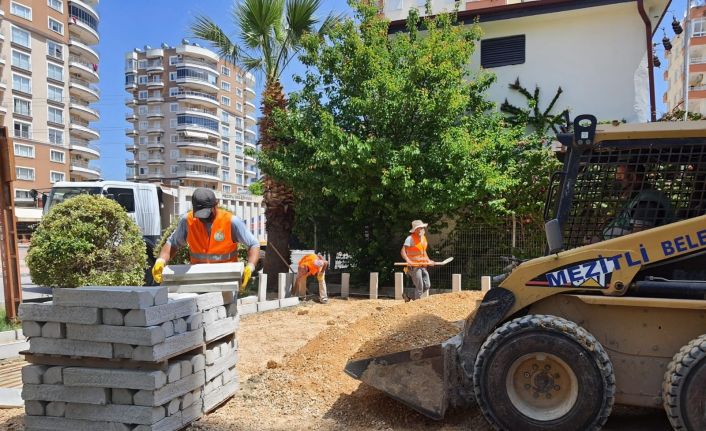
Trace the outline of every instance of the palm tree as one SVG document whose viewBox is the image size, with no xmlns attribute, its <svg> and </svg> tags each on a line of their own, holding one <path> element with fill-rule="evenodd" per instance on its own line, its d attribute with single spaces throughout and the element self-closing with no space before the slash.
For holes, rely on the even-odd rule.
<svg viewBox="0 0 706 431">
<path fill-rule="evenodd" d="M 265 86 L 261 105 L 262 114 L 259 120 L 259 143 L 262 151 L 269 151 L 281 145 L 271 134 L 272 114 L 275 108 L 285 109 L 286 101 L 280 79 L 282 73 L 301 48 L 300 42 L 305 34 L 315 32 L 322 36 L 341 18 L 330 14 L 321 22 L 315 16 L 322 0 L 286 0 L 260 0 L 240 0 L 234 4 L 232 15 L 239 42 L 231 40 L 213 20 L 204 16 L 197 17 L 191 29 L 195 37 L 210 42 L 224 61 L 237 65 L 245 70 L 258 72 L 265 77 Z M 268 239 L 268 252 L 265 259 L 264 270 L 273 286 L 277 281 L 277 274 L 290 271 L 284 260 L 290 261 L 289 241 L 295 218 L 292 190 L 286 185 L 265 176 L 263 181 L 266 224 Z"/>
</svg>

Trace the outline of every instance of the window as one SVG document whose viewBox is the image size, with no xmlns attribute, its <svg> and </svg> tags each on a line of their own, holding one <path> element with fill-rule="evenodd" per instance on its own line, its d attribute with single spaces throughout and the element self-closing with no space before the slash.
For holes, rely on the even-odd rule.
<svg viewBox="0 0 706 431">
<path fill-rule="evenodd" d="M 243 127 L 243 119 L 240 117 L 236 117 L 235 124 L 236 122 L 236 127 L 241 128 Z"/>
<path fill-rule="evenodd" d="M 227 153 L 228 151 L 229 153 L 229 143 L 224 141 L 222 141 L 222 151 Z"/>
<path fill-rule="evenodd" d="M 32 10 L 31 8 L 16 2 L 12 2 L 10 12 L 12 14 L 31 21 L 32 19 Z"/>
<path fill-rule="evenodd" d="M 700 19 L 694 19 L 693 24 L 693 30 L 692 35 L 693 37 L 697 37 L 706 35 L 706 19 L 702 18 L 698 18 Z"/>
<path fill-rule="evenodd" d="M 139 60 L 138 63 L 138 68 L 141 69 L 145 69 L 147 66 L 147 60 Z"/>
<path fill-rule="evenodd" d="M 141 106 L 139 106 L 138 110 L 140 115 L 143 115 L 147 114 L 148 110 L 148 107 L 143 105 Z"/>
<path fill-rule="evenodd" d="M 146 169 L 144 167 L 140 167 L 139 169 L 140 175 L 145 175 L 146 173 Z"/>
<path fill-rule="evenodd" d="M 242 97 L 243 94 L 242 89 L 238 88 L 236 88 L 236 94 L 238 97 Z"/>
<path fill-rule="evenodd" d="M 176 80 L 176 76 L 177 76 L 176 72 L 169 72 L 169 81 L 174 81 Z"/>
<path fill-rule="evenodd" d="M 229 98 L 225 96 L 221 96 L 221 103 L 227 106 L 230 106 L 230 98 Z"/>
<path fill-rule="evenodd" d="M 178 135 L 170 135 L 170 142 L 172 143 L 176 143 L 178 138 Z"/>
<path fill-rule="evenodd" d="M 230 193 L 231 191 L 231 186 L 229 185 L 223 184 L 222 187 L 222 191 L 225 193 Z"/>
<path fill-rule="evenodd" d="M 48 0 L 48 6 L 58 11 L 63 13 L 63 1 L 61 0 Z"/>
<path fill-rule="evenodd" d="M 57 182 L 61 182 L 65 180 L 65 175 L 63 172 L 51 171 L 50 172 L 50 182 L 53 183 Z"/>
<path fill-rule="evenodd" d="M 224 137 L 228 137 L 230 133 L 229 128 L 225 126 L 221 126 L 221 133 Z"/>
<path fill-rule="evenodd" d="M 63 59 L 63 49 L 62 45 L 59 44 L 50 40 L 47 41 L 47 46 L 48 54 L 49 56 L 58 59 Z"/>
<path fill-rule="evenodd" d="M 19 91 L 26 93 L 31 93 L 31 78 L 27 77 L 21 75 L 13 74 L 13 89 Z"/>
<path fill-rule="evenodd" d="M 52 101 L 59 102 L 63 102 L 63 88 L 50 85 L 48 85 L 48 94 L 47 98 Z"/>
<path fill-rule="evenodd" d="M 242 83 L 243 82 L 243 78 L 241 74 L 237 74 L 236 76 L 236 80 L 238 83 Z"/>
<path fill-rule="evenodd" d="M 65 163 L 65 153 L 62 151 L 54 150 L 50 150 L 50 160 L 53 162 L 61 163 Z"/>
<path fill-rule="evenodd" d="M 31 57 L 27 54 L 16 50 L 12 50 L 12 66 L 20 68 L 26 70 L 31 70 Z"/>
<path fill-rule="evenodd" d="M 239 184 L 243 184 L 243 175 L 241 174 L 237 174 L 236 177 L 236 183 Z"/>
<path fill-rule="evenodd" d="M 52 144 L 56 145 L 63 146 L 64 142 L 64 131 L 62 130 L 55 129 L 51 128 L 48 128 L 48 132 L 49 142 Z"/>
<path fill-rule="evenodd" d="M 221 81 L 221 88 L 226 91 L 230 91 L 231 89 L 231 84 L 227 82 L 223 81 Z"/>
<path fill-rule="evenodd" d="M 170 128 L 174 128 L 177 127 L 178 123 L 177 119 L 170 119 Z"/>
<path fill-rule="evenodd" d="M 170 158 L 173 159 L 177 159 L 179 156 L 179 150 L 170 150 Z"/>
<path fill-rule="evenodd" d="M 31 116 L 31 101 L 29 100 L 19 98 L 15 97 L 13 100 L 13 111 L 15 114 L 27 116 Z"/>
<path fill-rule="evenodd" d="M 142 75 L 138 76 L 138 84 L 143 85 L 147 84 L 148 80 L 148 77 L 145 75 Z"/>
<path fill-rule="evenodd" d="M 63 110 L 61 109 L 56 108 L 52 107 L 48 107 L 48 121 L 54 123 L 63 124 Z"/>
<path fill-rule="evenodd" d="M 237 102 L 236 103 L 236 110 L 241 111 L 243 110 L 243 107 L 241 103 Z"/>
<path fill-rule="evenodd" d="M 243 132 L 241 131 L 236 130 L 235 133 L 235 139 L 240 142 L 243 142 Z"/>
<path fill-rule="evenodd" d="M 523 64 L 525 61 L 525 35 L 512 36 L 481 40 L 481 66 L 484 68 L 492 68 L 510 65 Z"/>
<path fill-rule="evenodd" d="M 170 106 L 170 112 L 177 112 L 178 108 L 178 104 L 176 103 L 171 103 Z"/>
<path fill-rule="evenodd" d="M 179 88 L 177 87 L 170 87 L 169 92 L 169 96 L 172 97 L 176 96 L 179 92 Z"/>
<path fill-rule="evenodd" d="M 139 139 L 139 143 L 142 145 L 146 145 L 148 142 L 148 138 L 145 136 L 140 136 Z"/>
<path fill-rule="evenodd" d="M 147 99 L 148 93 L 146 90 L 142 90 L 138 92 L 138 99 L 144 100 Z"/>
<path fill-rule="evenodd" d="M 63 24 L 60 22 L 50 17 L 48 19 L 48 26 L 50 30 L 63 35 L 64 31 Z"/>
<path fill-rule="evenodd" d="M 148 126 L 148 122 L 146 121 L 140 121 L 139 124 L 139 128 L 142 129 L 146 129 Z"/>
<path fill-rule="evenodd" d="M 230 176 L 228 171 L 223 171 L 222 174 L 223 181 L 230 181 Z"/>
<path fill-rule="evenodd" d="M 169 65 L 173 65 L 177 64 L 178 60 L 179 60 L 178 56 L 170 56 L 169 59 Z"/>
<path fill-rule="evenodd" d="M 229 120 L 229 116 L 228 112 L 224 111 L 221 114 L 221 119 L 222 121 L 227 123 Z"/>
<path fill-rule="evenodd" d="M 218 121 L 198 116 L 194 116 L 186 114 L 181 114 L 177 116 L 178 125 L 184 125 L 200 127 L 212 130 L 218 132 Z"/>
<path fill-rule="evenodd" d="M 28 190 L 15 189 L 15 200 L 18 201 L 25 201 L 30 200 L 28 201 L 33 201 L 34 199 L 32 196 L 30 191 Z"/>
<path fill-rule="evenodd" d="M 229 157 L 227 156 L 222 156 L 222 163 L 221 163 L 223 167 L 228 167 L 229 165 Z"/>
<path fill-rule="evenodd" d="M 124 208 L 128 213 L 135 212 L 134 193 L 132 189 L 128 188 L 123 188 L 111 187 L 106 190 L 108 197 L 114 200 Z"/>
<path fill-rule="evenodd" d="M 11 37 L 11 41 L 19 45 L 27 48 L 31 48 L 31 40 L 30 33 L 17 27 L 12 27 Z"/>
<path fill-rule="evenodd" d="M 229 77 L 230 75 L 230 69 L 224 66 L 222 66 L 221 69 L 221 73 L 225 76 Z"/>
<path fill-rule="evenodd" d="M 30 145 L 21 144 L 15 143 L 14 146 L 14 155 L 16 156 L 30 158 L 35 158 L 35 151 L 34 146 Z"/>
<path fill-rule="evenodd" d="M 16 178 L 19 180 L 33 181 L 35 178 L 35 173 L 34 168 L 23 167 L 17 166 L 16 169 Z"/>
<path fill-rule="evenodd" d="M 14 137 L 18 138 L 31 139 L 32 136 L 31 131 L 31 124 L 18 121 L 14 121 Z"/>
<path fill-rule="evenodd" d="M 63 67 L 52 63 L 48 63 L 48 78 L 63 82 Z"/>
<path fill-rule="evenodd" d="M 174 165 L 172 165 L 171 167 L 170 165 L 170 170 L 171 174 L 176 175 L 178 172 L 178 166 Z"/>
</svg>

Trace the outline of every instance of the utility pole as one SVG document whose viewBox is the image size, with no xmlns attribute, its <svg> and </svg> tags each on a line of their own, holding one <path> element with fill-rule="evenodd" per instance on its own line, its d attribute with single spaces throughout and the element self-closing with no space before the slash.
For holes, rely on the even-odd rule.
<svg viewBox="0 0 706 431">
<path fill-rule="evenodd" d="M 689 65 L 690 59 L 689 44 L 691 35 L 690 14 L 692 0 L 687 0 L 687 4 L 685 20 L 684 37 L 684 42 L 683 46 L 684 54 L 683 56 L 684 60 L 684 68 L 683 66 L 684 74 L 684 98 L 683 96 L 684 104 L 684 121 L 688 121 L 688 115 L 689 107 L 688 109 L 689 93 Z"/>
<path fill-rule="evenodd" d="M 0 259 L 2 266 L 2 270 L 4 286 L 4 298 L 6 314 L 6 319 L 11 320 L 16 318 L 18 307 L 22 300 L 21 293 L 18 246 L 13 190 L 12 183 L 15 179 L 14 153 L 12 141 L 8 136 L 6 127 L 0 127 Z"/>
</svg>

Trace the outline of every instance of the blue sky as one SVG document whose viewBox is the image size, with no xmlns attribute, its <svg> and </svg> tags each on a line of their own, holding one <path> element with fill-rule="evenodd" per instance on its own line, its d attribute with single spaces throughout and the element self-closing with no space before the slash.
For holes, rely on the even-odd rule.
<svg viewBox="0 0 706 431">
<path fill-rule="evenodd" d="M 227 32 L 235 29 L 229 16 L 234 0 L 213 0 L 203 1 L 179 0 L 105 0 L 100 2 L 98 9 L 101 19 L 99 28 L 101 37 L 98 49 L 101 56 L 100 69 L 101 100 L 96 105 L 102 115 L 97 127 L 101 134 L 100 142 L 101 158 L 98 162 L 106 179 L 124 179 L 126 170 L 125 160 L 131 156 L 125 150 L 125 144 L 129 142 L 123 131 L 131 125 L 125 121 L 125 114 L 129 109 L 123 104 L 127 94 L 124 89 L 124 54 L 136 47 L 142 48 L 145 44 L 156 48 L 163 42 L 173 46 L 179 44 L 182 38 L 189 37 L 189 27 L 195 16 L 205 14 L 215 19 Z M 660 99 L 666 87 L 661 75 L 667 64 L 662 51 L 657 51 L 662 60 L 662 69 L 655 69 L 658 112 L 664 112 Z M 324 0 L 321 13 L 323 17 L 331 11 L 338 13 L 351 13 L 346 0 Z M 296 88 L 291 79 L 291 75 L 303 72 L 303 66 L 293 62 L 282 79 L 286 92 Z M 673 0 L 670 9 L 675 12 L 678 18 L 682 16 L 687 0 Z M 663 26 L 671 38 L 671 14 L 666 14 Z M 256 89 L 258 108 L 261 89 L 261 79 Z M 661 41 L 662 35 L 660 30 L 655 37 L 655 41 Z"/>
</svg>

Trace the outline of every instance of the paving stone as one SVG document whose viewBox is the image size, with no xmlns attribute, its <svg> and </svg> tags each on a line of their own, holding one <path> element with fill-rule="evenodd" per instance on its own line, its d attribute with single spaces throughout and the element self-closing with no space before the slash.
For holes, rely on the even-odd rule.
<svg viewBox="0 0 706 431">
<path fill-rule="evenodd" d="M 150 347 L 144 346 L 137 346 L 133 354 L 133 359 L 140 361 L 158 361 L 162 360 L 189 349 L 201 345 L 203 341 L 203 334 L 201 330 L 196 330 L 173 336 L 168 338 L 162 343 Z"/>
<path fill-rule="evenodd" d="M 278 300 L 269 300 L 271 301 L 267 301 L 259 302 L 257 304 L 257 311 L 260 312 L 268 311 L 278 309 L 280 306 L 280 301 Z"/>
<path fill-rule="evenodd" d="M 198 400 L 202 398 L 203 388 L 204 387 L 201 387 L 191 392 L 192 395 L 194 399 L 194 401 Z"/>
<path fill-rule="evenodd" d="M 41 337 L 41 332 L 42 326 L 41 322 L 32 321 L 26 320 L 22 320 L 22 329 L 25 337 Z"/>
<path fill-rule="evenodd" d="M 218 388 L 222 386 L 223 384 L 222 374 L 217 376 L 212 380 L 207 382 L 204 387 L 203 391 L 204 397 L 209 394 L 213 392 Z"/>
<path fill-rule="evenodd" d="M 109 390 L 104 388 L 90 387 L 76 387 L 61 385 L 45 385 L 23 384 L 22 395 L 23 399 L 28 400 L 57 401 L 101 405 L 109 404 Z"/>
<path fill-rule="evenodd" d="M 68 403 L 66 406 L 66 418 L 79 419 L 94 421 L 104 421 L 115 422 L 122 421 L 132 424 L 143 424 L 150 425 L 155 423 L 165 417 L 165 409 L 161 407 L 130 406 L 113 404 L 104 406 L 98 406 L 83 404 Z"/>
<path fill-rule="evenodd" d="M 134 428 L 133 431 L 175 431 L 180 429 L 183 427 L 182 420 L 182 412 L 178 412 L 170 416 L 164 418 L 158 422 L 152 425 L 139 425 Z"/>
<path fill-rule="evenodd" d="M 193 366 L 190 360 L 181 360 L 179 361 L 181 376 L 183 378 L 192 374 L 193 374 Z"/>
<path fill-rule="evenodd" d="M 299 305 L 300 302 L 298 297 L 290 297 L 288 298 L 281 299 L 279 300 L 280 304 L 280 308 L 295 306 Z"/>
<path fill-rule="evenodd" d="M 62 384 L 63 379 L 62 376 L 62 371 L 64 367 L 60 366 L 55 366 L 47 369 L 43 376 L 42 383 L 48 385 L 53 385 Z"/>
<path fill-rule="evenodd" d="M 192 365 L 193 371 L 195 373 L 199 371 L 204 370 L 206 365 L 205 360 L 205 355 L 203 354 L 197 354 L 190 358 L 190 361 Z"/>
<path fill-rule="evenodd" d="M 180 408 L 181 400 L 180 398 L 175 398 L 166 405 L 167 414 L 171 416 L 178 412 Z"/>
<path fill-rule="evenodd" d="M 221 404 L 226 400 L 232 396 L 237 392 L 239 388 L 239 384 L 237 380 L 236 381 L 232 381 L 217 388 L 209 394 L 205 394 L 203 398 L 204 402 L 204 411 L 209 411 L 215 407 Z"/>
<path fill-rule="evenodd" d="M 110 343 L 87 341 L 35 337 L 31 340 L 29 351 L 33 353 L 52 354 L 68 356 L 80 356 L 104 358 L 113 358 L 112 346 Z"/>
<path fill-rule="evenodd" d="M 50 402 L 45 406 L 46 416 L 61 417 L 65 415 L 65 402 Z"/>
<path fill-rule="evenodd" d="M 226 384 L 233 380 L 235 373 L 232 369 L 228 368 L 229 369 L 224 370 L 222 376 L 223 383 Z"/>
<path fill-rule="evenodd" d="M 118 343 L 113 343 L 113 357 L 117 359 L 131 359 L 133 355 L 134 349 L 133 345 Z"/>
<path fill-rule="evenodd" d="M 223 306 L 218 306 L 220 307 L 216 307 L 217 313 L 217 318 L 219 319 L 223 319 L 227 317 L 226 308 Z"/>
<path fill-rule="evenodd" d="M 18 315 L 21 321 L 59 322 L 64 323 L 100 324 L 100 312 L 98 308 L 94 307 L 67 307 L 55 305 L 50 301 L 45 303 L 24 303 L 19 306 L 19 311 Z"/>
<path fill-rule="evenodd" d="M 21 370 L 22 382 L 26 384 L 41 384 L 43 380 L 43 376 L 49 366 L 41 365 L 35 365 L 33 364 L 24 366 Z"/>
<path fill-rule="evenodd" d="M 186 331 L 192 331 L 201 328 L 203 325 L 203 312 L 198 312 L 186 317 L 186 324 L 187 326 Z"/>
<path fill-rule="evenodd" d="M 174 329 L 174 333 L 177 334 L 185 333 L 187 330 L 187 325 L 185 319 L 179 318 L 181 319 L 177 319 L 173 320 Z"/>
<path fill-rule="evenodd" d="M 203 325 L 206 326 L 213 324 L 217 319 L 217 313 L 216 308 L 211 308 L 213 309 L 205 310 L 203 313 Z"/>
<path fill-rule="evenodd" d="M 179 362 L 175 362 L 168 365 L 167 374 L 167 381 L 168 383 L 172 383 L 177 381 L 181 379 L 181 365 Z"/>
<path fill-rule="evenodd" d="M 70 288 L 61 288 L 53 289 L 53 303 L 57 305 L 66 306 L 78 306 L 104 308 L 135 309 L 145 309 L 157 305 L 161 305 L 167 303 L 167 288 L 159 286 L 153 287 L 132 286 L 120 287 L 91 286 L 72 289 Z"/>
<path fill-rule="evenodd" d="M 122 423 L 97 421 L 89 421 L 63 418 L 42 416 L 30 416 L 24 418 L 26 431 L 117 431 L 131 431 L 131 426 Z"/>
<path fill-rule="evenodd" d="M 106 309 L 102 309 L 102 324 L 107 325 L 120 326 L 124 325 L 124 312 L 119 309 L 110 308 Z"/>
<path fill-rule="evenodd" d="M 239 305 L 238 309 L 238 313 L 241 315 L 245 315 L 257 313 L 258 309 L 257 303 L 248 303 L 250 304 L 245 304 Z"/>
<path fill-rule="evenodd" d="M 111 391 L 111 404 L 133 405 L 133 396 L 136 391 L 128 389 L 122 388 L 112 388 Z"/>
<path fill-rule="evenodd" d="M 26 415 L 31 416 L 45 416 L 45 407 L 46 403 L 41 401 L 25 400 L 25 411 Z"/>
<path fill-rule="evenodd" d="M 141 310 L 131 310 L 125 316 L 125 326 L 151 326 L 158 325 L 171 320 L 194 314 L 197 310 L 197 301 L 195 297 L 178 299 L 170 298 L 167 304 L 156 306 Z"/>
<path fill-rule="evenodd" d="M 232 303 L 234 304 L 229 304 L 224 307 L 226 307 L 226 311 L 227 317 L 229 317 L 236 316 L 238 312 L 238 304 L 236 303 Z"/>
<path fill-rule="evenodd" d="M 181 293 L 204 293 L 237 292 L 239 289 L 239 281 L 217 281 L 215 282 L 209 282 L 190 284 L 171 282 L 163 282 L 162 285 L 167 287 L 170 293 L 176 292 Z"/>
<path fill-rule="evenodd" d="M 251 295 L 238 299 L 238 303 L 242 305 L 252 304 L 256 304 L 258 301 L 258 297 L 255 295 Z"/>
<path fill-rule="evenodd" d="M 194 397 L 193 392 L 187 392 L 180 400 L 180 407 L 182 410 L 190 406 L 194 403 Z"/>
<path fill-rule="evenodd" d="M 205 375 L 206 381 L 208 381 L 223 373 L 226 370 L 235 366 L 237 362 L 238 358 L 237 352 L 229 356 L 225 356 L 216 361 L 213 365 L 206 367 L 205 371 Z"/>
<path fill-rule="evenodd" d="M 108 369 L 76 367 L 68 367 L 64 369 L 64 384 L 70 386 L 96 387 L 105 388 L 117 388 L 154 390 L 162 387 L 166 384 L 167 380 L 166 374 L 161 371 L 151 371 Z"/>
<path fill-rule="evenodd" d="M 170 383 L 157 390 L 142 390 L 135 393 L 133 399 L 134 405 L 147 406 L 159 406 L 169 402 L 175 398 L 177 398 L 204 385 L 204 381 L 205 371 L 200 371 L 174 383 Z"/>
<path fill-rule="evenodd" d="M 235 299 L 233 292 L 213 292 L 197 295 L 197 307 L 199 311 L 203 311 L 222 305 L 233 303 Z"/>
<path fill-rule="evenodd" d="M 174 326 L 172 321 L 168 321 L 163 323 L 162 322 L 161 326 L 165 333 L 165 337 L 168 338 L 174 335 Z"/>
<path fill-rule="evenodd" d="M 184 265 L 169 265 L 164 268 L 163 275 L 163 281 L 168 282 L 189 284 L 198 281 L 208 281 L 206 282 L 225 280 L 241 279 L 244 268 L 244 262 L 227 262 L 229 263 L 206 264 Z"/>
<path fill-rule="evenodd" d="M 234 333 L 237 329 L 238 325 L 235 318 L 231 317 L 224 319 L 220 320 L 211 325 L 204 326 L 204 340 L 207 342 L 211 341 L 228 334 Z"/>
<path fill-rule="evenodd" d="M 97 325 L 66 324 L 67 330 L 67 336 L 69 339 L 78 340 L 115 343 L 120 343 L 143 346 L 152 346 L 161 343 L 165 340 L 165 332 L 161 326 L 137 327 Z"/>
<path fill-rule="evenodd" d="M 205 362 L 207 366 L 209 366 L 215 363 L 220 357 L 220 348 L 216 349 L 214 346 L 214 348 L 208 349 L 206 351 L 205 358 Z"/>
<path fill-rule="evenodd" d="M 66 338 L 66 328 L 65 324 L 57 322 L 47 322 L 42 325 L 41 336 L 45 338 Z"/>
</svg>

